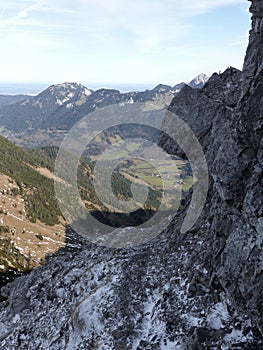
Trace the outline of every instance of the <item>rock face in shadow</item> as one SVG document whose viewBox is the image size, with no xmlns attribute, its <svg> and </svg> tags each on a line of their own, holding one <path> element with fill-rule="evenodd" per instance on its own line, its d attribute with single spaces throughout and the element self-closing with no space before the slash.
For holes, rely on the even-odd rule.
<svg viewBox="0 0 263 350">
<path fill-rule="evenodd" d="M 190 125 L 196 134 L 204 149 L 211 177 L 209 197 L 206 209 L 201 220 L 206 223 L 207 229 L 202 232 L 207 235 L 207 246 L 209 250 L 207 257 L 210 262 L 210 275 L 218 280 L 233 302 L 242 310 L 249 313 L 263 335 L 263 276 L 262 272 L 263 224 L 263 179 L 262 175 L 263 167 L 262 157 L 263 153 L 263 8 L 263 1 L 253 1 L 250 9 L 252 13 L 252 28 L 250 32 L 250 38 L 242 74 L 233 68 L 229 68 L 221 75 L 214 74 L 201 91 L 192 91 L 185 88 L 173 101 L 169 109 L 178 115 Z M 168 151 L 183 154 L 176 145 L 162 138 L 161 143 Z M 164 124 L 164 131 L 168 126 L 171 131 L 171 120 L 166 120 Z"/>
<path fill-rule="evenodd" d="M 263 148 L 262 136 L 263 126 L 263 68 L 262 64 L 263 36 L 262 20 L 263 14 L 262 1 L 253 1 L 251 9 L 253 14 L 249 45 L 242 74 L 232 67 L 221 74 L 214 74 L 201 91 L 185 86 L 172 102 L 170 109 L 189 124 L 203 146 L 209 169 L 210 183 L 207 201 L 202 215 L 191 231 L 184 235 L 179 234 L 184 212 L 178 213 L 173 222 L 159 237 L 140 247 L 126 250 L 105 248 L 82 242 L 76 249 L 65 250 L 49 258 L 46 264 L 25 277 L 19 278 L 1 292 L 9 298 L 1 312 L 0 335 L 1 342 L 0 349 L 120 349 L 148 350 L 161 349 L 263 349 L 263 304 L 262 250 L 263 246 L 262 190 Z M 166 137 L 159 141 L 167 151 L 183 155 L 182 151 Z M 172 130 L 173 119 L 166 119 L 162 128 Z"/>
</svg>

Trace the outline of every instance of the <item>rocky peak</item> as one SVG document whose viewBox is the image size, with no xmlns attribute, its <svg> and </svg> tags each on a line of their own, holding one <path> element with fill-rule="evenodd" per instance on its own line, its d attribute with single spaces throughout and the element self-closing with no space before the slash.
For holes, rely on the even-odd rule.
<svg viewBox="0 0 263 350">
<path fill-rule="evenodd" d="M 240 98 L 241 75 L 241 71 L 232 67 L 228 67 L 223 73 L 219 74 L 215 73 L 210 77 L 206 83 L 203 88 L 203 93 L 215 100 L 222 103 L 231 108 L 236 106 Z"/>
<path fill-rule="evenodd" d="M 202 88 L 206 82 L 207 82 L 209 78 L 206 74 L 202 73 L 200 74 L 187 84 L 193 88 Z"/>
<path fill-rule="evenodd" d="M 33 105 L 46 105 L 52 101 L 58 106 L 65 104 L 73 100 L 76 101 L 82 98 L 86 98 L 92 94 L 92 90 L 87 89 L 86 87 L 78 83 L 65 82 L 65 83 L 53 85 L 38 95 L 34 100 Z"/>
<path fill-rule="evenodd" d="M 175 85 L 173 88 L 175 92 L 179 92 L 186 84 L 183 82 L 180 83 Z"/>
<path fill-rule="evenodd" d="M 246 54 L 242 75 L 242 96 L 252 93 L 250 92 L 255 88 L 255 84 L 257 84 L 258 78 L 262 73 L 263 65 L 263 4 L 262 0 L 253 0 L 249 10 L 252 14 L 252 28 L 250 32 L 249 43 Z"/>
<path fill-rule="evenodd" d="M 162 84 L 160 84 L 158 85 L 150 91 L 157 93 L 166 93 L 172 90 L 172 87 L 168 85 Z"/>
<path fill-rule="evenodd" d="M 250 6 L 250 11 L 252 14 L 252 31 L 257 35 L 262 35 L 263 33 L 263 5 L 262 0 L 260 0 L 254 1 L 250 0 L 248 1 L 252 1 L 251 8 Z"/>
<path fill-rule="evenodd" d="M 57 92 L 58 92 L 62 90 L 67 91 L 77 91 L 75 90 L 80 89 L 85 90 L 86 88 L 86 87 L 79 83 L 75 82 L 63 82 L 65 83 L 55 84 L 54 84 L 47 89 L 52 93 Z"/>
<path fill-rule="evenodd" d="M 210 78 L 202 89 L 195 89 L 186 84 L 172 101 L 169 107 L 170 110 L 184 120 L 191 128 L 202 143 L 203 148 L 211 146 L 211 133 L 210 135 L 216 114 L 222 113 L 226 110 L 232 112 L 237 105 L 240 98 L 241 72 L 233 67 L 230 67 L 220 74 L 214 73 Z M 169 152 L 183 156 L 177 145 L 178 144 L 170 143 L 165 137 L 161 141 L 162 146 Z M 166 124 L 170 125 L 171 121 L 164 119 L 164 129 Z M 211 147 L 210 148 L 210 154 L 212 154 Z M 172 129 L 172 124 L 170 128 Z"/>
</svg>

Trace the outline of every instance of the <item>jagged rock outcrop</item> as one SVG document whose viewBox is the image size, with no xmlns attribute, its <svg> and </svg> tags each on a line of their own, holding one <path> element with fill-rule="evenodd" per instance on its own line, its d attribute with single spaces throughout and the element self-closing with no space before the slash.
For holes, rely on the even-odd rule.
<svg viewBox="0 0 263 350">
<path fill-rule="evenodd" d="M 168 109 L 184 120 L 190 127 L 201 143 L 207 157 L 214 158 L 213 152 L 216 148 L 210 146 L 215 138 L 211 139 L 211 133 L 212 125 L 216 125 L 221 129 L 224 125 L 221 116 L 227 114 L 232 115 L 240 97 L 241 89 L 241 71 L 231 67 L 221 74 L 214 73 L 205 85 L 203 89 L 193 89 L 186 84 L 181 91 L 173 100 Z M 169 141 L 165 134 L 159 143 L 169 152 L 183 156 L 183 154 L 176 144 Z M 169 113 L 163 124 L 163 129 L 171 131 L 175 128 L 174 121 L 171 117 Z M 225 119 L 231 119 L 231 116 Z"/>
<path fill-rule="evenodd" d="M 209 200 L 202 219 L 209 228 L 202 233 L 207 233 L 206 245 L 210 252 L 206 258 L 210 267 L 211 283 L 215 277 L 238 307 L 249 314 L 263 334 L 263 309 L 262 305 L 263 295 L 262 249 L 263 237 L 263 183 L 262 170 L 263 103 L 263 29 L 261 25 L 263 13 L 263 1 L 252 1 L 251 11 L 253 15 L 249 44 L 241 77 L 241 93 L 238 87 L 240 80 L 240 73 L 232 68 L 220 75 L 213 75 L 199 95 L 194 97 L 196 91 L 183 91 L 172 103 L 170 109 L 179 115 L 192 127 L 203 146 L 208 164 L 211 177 Z M 217 99 L 219 106 L 209 104 L 208 98 Z M 164 139 L 162 143 L 169 149 L 170 145 Z M 196 115 L 196 119 L 192 120 L 192 115 Z M 172 151 L 176 151 L 176 145 Z M 182 106 L 181 101 L 185 101 Z"/>
<path fill-rule="evenodd" d="M 111 250 L 82 242 L 82 246 L 64 250 L 48 259 L 46 265 L 8 285 L 3 292 L 9 299 L 2 309 L 0 329 L 1 349 L 132 349 L 136 350 L 149 349 L 263 349 L 262 264 L 263 226 L 262 211 L 263 205 L 262 180 L 263 158 L 262 125 L 262 71 L 262 32 L 259 24 L 263 15 L 262 1 L 254 0 L 252 4 L 253 21 L 249 44 L 243 72 L 230 68 L 220 75 L 213 75 L 200 92 L 185 86 L 169 108 L 190 125 L 203 146 L 209 169 L 210 183 L 207 201 L 202 215 L 191 231 L 184 235 L 179 234 L 184 212 L 180 213 L 166 230 L 149 244 L 128 250 Z M 168 151 L 183 154 L 169 139 L 163 138 L 160 142 Z M 164 120 L 164 129 L 173 126 L 173 120 Z"/>
</svg>

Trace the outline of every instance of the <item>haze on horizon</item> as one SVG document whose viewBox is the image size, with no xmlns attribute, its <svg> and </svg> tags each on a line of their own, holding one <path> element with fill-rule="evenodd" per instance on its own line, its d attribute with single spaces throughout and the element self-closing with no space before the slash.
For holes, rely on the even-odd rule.
<svg viewBox="0 0 263 350">
<path fill-rule="evenodd" d="M 160 83 L 174 85 L 182 81 L 189 81 L 201 72 L 211 75 L 215 71 L 223 71 L 230 65 L 241 69 L 248 38 L 248 31 L 250 26 L 249 3 L 245 0 L 189 0 L 185 2 L 177 0 L 111 0 L 99 2 L 92 0 L 58 1 L 44 0 L 15 0 L 8 2 L 0 0 L 0 39 L 1 47 L 0 84 L 9 83 L 37 83 L 50 84 L 68 81 L 78 81 L 91 88 L 101 86 L 117 88 L 123 86 L 147 86 L 152 87 Z"/>
</svg>

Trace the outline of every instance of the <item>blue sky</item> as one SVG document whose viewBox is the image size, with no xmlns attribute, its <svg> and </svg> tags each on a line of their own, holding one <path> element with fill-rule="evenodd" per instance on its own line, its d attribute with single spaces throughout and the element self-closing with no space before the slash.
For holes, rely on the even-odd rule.
<svg viewBox="0 0 263 350">
<path fill-rule="evenodd" d="M 0 0 L 0 43 L 1 47 L 0 70 L 1 82 L 36 82 L 57 83 L 67 81 L 79 81 L 90 87 L 97 86 L 118 87 L 123 85 L 140 86 L 152 86 L 162 83 L 173 85 L 182 81 L 188 81 L 201 72 L 211 74 L 215 71 L 222 71 L 231 65 L 241 69 L 248 40 L 248 33 L 250 25 L 249 4 L 246 0 L 134 0 L 53 0 Z"/>
</svg>

